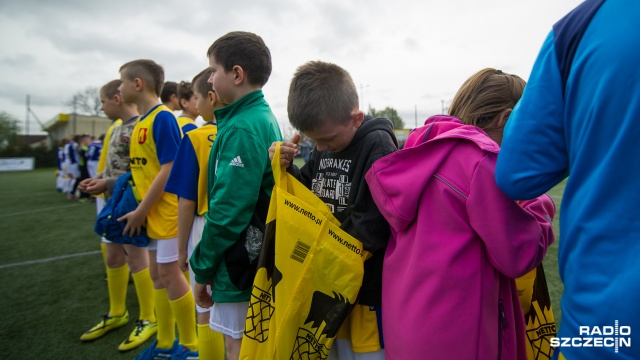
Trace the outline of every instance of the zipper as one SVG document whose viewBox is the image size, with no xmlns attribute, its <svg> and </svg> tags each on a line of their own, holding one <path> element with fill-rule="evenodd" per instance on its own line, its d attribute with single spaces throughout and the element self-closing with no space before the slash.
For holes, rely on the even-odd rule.
<svg viewBox="0 0 640 360">
<path fill-rule="evenodd" d="M 503 329 L 507 327 L 508 326 L 506 316 L 504 311 L 504 307 L 502 299 L 500 299 L 498 305 L 498 311 L 499 309 L 498 318 L 498 360 L 501 360 L 502 356 L 502 333 Z"/>
<path fill-rule="evenodd" d="M 468 198 L 468 197 L 455 187 L 444 179 L 436 174 L 434 174 L 433 177 L 439 180 L 447 186 L 453 190 L 461 196 L 466 199 Z"/>
</svg>

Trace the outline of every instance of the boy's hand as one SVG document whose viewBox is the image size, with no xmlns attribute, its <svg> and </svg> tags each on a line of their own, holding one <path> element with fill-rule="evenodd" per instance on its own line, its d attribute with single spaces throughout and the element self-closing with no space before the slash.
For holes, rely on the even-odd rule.
<svg viewBox="0 0 640 360">
<path fill-rule="evenodd" d="M 85 191 L 87 187 L 91 182 L 91 181 L 95 179 L 92 178 L 88 178 L 83 180 L 78 184 L 78 189 L 79 189 L 84 192 L 87 192 Z"/>
<path fill-rule="evenodd" d="M 188 259 L 186 250 L 179 250 L 179 252 L 178 257 L 179 255 L 178 261 L 180 268 L 182 272 L 188 271 L 189 267 L 189 257 Z"/>
<path fill-rule="evenodd" d="M 83 191 L 92 195 L 95 195 L 103 193 L 107 190 L 107 183 L 105 179 L 85 179 L 79 184 L 79 188 L 83 183 L 87 182 L 86 183 L 84 187 L 84 190 L 80 189 Z"/>
<path fill-rule="evenodd" d="M 144 222 L 146 218 L 146 214 L 141 213 L 137 210 L 132 211 L 117 219 L 117 222 L 126 221 L 127 223 L 123 232 L 123 235 L 128 235 L 129 237 L 138 236 L 140 235 L 143 225 L 144 227 Z"/>
<path fill-rule="evenodd" d="M 210 308 L 214 304 L 206 288 L 207 284 L 201 284 L 195 281 L 193 294 L 195 301 L 197 305 L 203 308 Z"/>
<path fill-rule="evenodd" d="M 292 138 L 290 142 L 281 142 L 280 154 L 281 158 L 280 163 L 283 166 L 288 167 L 292 163 L 294 158 L 298 151 L 297 149 L 298 143 L 300 139 L 300 134 L 295 134 Z M 274 156 L 277 142 L 274 142 L 269 149 L 269 157 L 272 161 Z"/>
</svg>

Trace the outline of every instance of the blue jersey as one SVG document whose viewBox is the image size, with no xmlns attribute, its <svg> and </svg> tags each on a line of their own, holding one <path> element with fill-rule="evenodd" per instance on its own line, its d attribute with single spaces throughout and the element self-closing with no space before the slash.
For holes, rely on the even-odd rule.
<svg viewBox="0 0 640 360">
<path fill-rule="evenodd" d="M 556 24 L 542 46 L 522 98 L 514 110 L 506 126 L 496 169 L 496 179 L 501 189 L 513 199 L 530 199 L 545 192 L 568 176 L 561 206 L 559 253 L 559 271 L 564 283 L 562 302 L 562 320 L 558 338 L 586 338 L 582 327 L 615 327 L 615 335 L 624 341 L 618 348 L 605 344 L 600 347 L 560 347 L 567 359 L 640 359 L 640 312 L 637 307 L 640 302 L 640 221 L 637 212 L 640 196 L 640 163 L 635 156 L 640 153 L 640 6 L 637 0 L 587 0 Z M 632 339 L 633 347 L 625 346 L 627 338 Z M 629 335 L 619 329 L 634 329 Z"/>
<path fill-rule="evenodd" d="M 102 142 L 98 141 L 93 141 L 88 147 L 86 154 L 87 161 L 99 161 L 103 144 Z"/>
</svg>

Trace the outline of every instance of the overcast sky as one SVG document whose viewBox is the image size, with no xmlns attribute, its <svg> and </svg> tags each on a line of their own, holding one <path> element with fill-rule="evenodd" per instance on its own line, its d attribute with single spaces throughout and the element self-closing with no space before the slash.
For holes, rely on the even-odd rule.
<svg viewBox="0 0 640 360">
<path fill-rule="evenodd" d="M 443 99 L 446 106 L 465 79 L 482 68 L 495 67 L 527 79 L 540 46 L 554 23 L 582 1 L 576 0 L 519 0 L 379 1 L 322 0 L 310 1 L 280 0 L 233 1 L 201 0 L 178 1 L 162 0 L 93 1 L 81 0 L 0 0 L 0 111 L 8 112 L 24 123 L 26 115 L 26 95 L 30 93 L 32 110 L 44 123 L 58 114 L 72 111 L 65 104 L 73 94 L 88 87 L 98 87 L 119 76 L 118 69 L 125 62 L 139 58 L 151 58 L 164 67 L 166 80 L 189 80 L 208 65 L 206 50 L 216 38 L 230 31 L 241 30 L 254 32 L 262 37 L 271 51 L 273 62 L 272 76 L 263 91 L 281 125 L 288 124 L 286 102 L 289 83 L 296 68 L 307 61 L 320 60 L 336 63 L 351 73 L 365 109 L 370 105 L 377 109 L 391 106 L 398 110 L 408 128 L 415 126 L 415 107 L 419 124 L 429 116 L 441 112 Z M 40 128 L 32 118 L 29 132 L 34 133 Z"/>
</svg>

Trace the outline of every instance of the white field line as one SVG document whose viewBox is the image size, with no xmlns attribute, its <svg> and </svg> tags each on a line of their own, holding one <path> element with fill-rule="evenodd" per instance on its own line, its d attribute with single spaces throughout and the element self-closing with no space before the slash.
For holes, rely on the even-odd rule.
<svg viewBox="0 0 640 360">
<path fill-rule="evenodd" d="M 52 210 L 65 208 L 78 206 L 83 205 L 80 203 L 73 203 L 75 204 L 71 204 L 59 206 L 45 208 L 35 209 L 5 214 L 0 214 L 0 218 L 14 216 L 32 213 L 36 212 Z"/>
<path fill-rule="evenodd" d="M 0 265 L 0 269 L 10 268 L 13 267 L 29 265 L 49 262 L 66 259 L 70 258 L 97 254 L 101 253 L 101 250 L 97 250 L 95 251 L 91 251 L 78 253 L 74 254 L 64 255 L 53 257 L 35 260 L 31 260 L 22 262 Z"/>
</svg>

